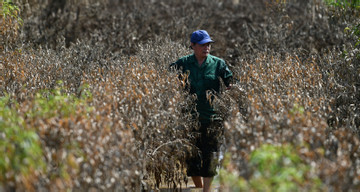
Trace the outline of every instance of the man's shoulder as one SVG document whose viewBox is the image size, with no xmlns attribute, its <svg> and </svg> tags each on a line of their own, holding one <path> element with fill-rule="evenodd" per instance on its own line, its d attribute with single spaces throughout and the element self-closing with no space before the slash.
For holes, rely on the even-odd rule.
<svg viewBox="0 0 360 192">
<path fill-rule="evenodd" d="M 180 58 L 179 57 L 179 61 L 186 62 L 184 63 L 191 61 L 195 60 L 194 59 L 194 55 L 193 54 L 189 54 L 189 55 L 184 56 Z"/>
<path fill-rule="evenodd" d="M 224 62 L 224 60 L 223 59 L 213 55 L 208 54 L 210 55 L 208 55 L 209 59 L 211 59 L 213 61 L 219 62 L 217 61 Z"/>
<path fill-rule="evenodd" d="M 194 62 L 193 54 L 189 54 L 191 55 L 188 55 L 181 57 L 175 62 L 171 64 L 170 63 L 170 67 L 175 67 L 176 69 L 185 68 L 187 67 L 185 66 L 189 66 L 190 63 Z"/>
<path fill-rule="evenodd" d="M 174 63 L 171 65 L 176 65 L 178 67 L 182 67 L 189 66 L 192 62 L 193 64 L 195 60 L 194 59 L 194 55 L 192 54 L 188 55 L 187 55 L 180 58 Z"/>
<path fill-rule="evenodd" d="M 223 59 L 213 55 L 211 55 L 209 53 L 208 57 L 210 62 L 213 63 L 225 63 L 225 61 Z"/>
</svg>

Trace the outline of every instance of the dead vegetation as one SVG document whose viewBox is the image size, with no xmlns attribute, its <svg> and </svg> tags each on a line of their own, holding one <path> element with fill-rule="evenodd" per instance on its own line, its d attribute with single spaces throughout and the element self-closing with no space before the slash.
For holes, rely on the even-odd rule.
<svg viewBox="0 0 360 192">
<path fill-rule="evenodd" d="M 247 1 L 214 0 L 188 1 L 95 1 L 47 1 L 27 0 L 14 2 L 21 10 L 20 14 L 24 21 L 20 30 L 15 20 L 1 18 L 1 32 L 0 96 L 9 96 L 10 100 L 6 103 L 24 122 L 20 127 L 37 133 L 41 146 L 44 168 L 34 166 L 32 171 L 16 175 L 11 171 L 0 176 L 0 188 L 21 190 L 50 191 L 66 190 L 133 191 L 155 189 L 161 181 L 172 187 L 179 187 L 180 181 L 186 180 L 183 170 L 186 153 L 191 146 L 188 140 L 188 131 L 192 124 L 188 112 L 193 106 L 193 98 L 185 93 L 176 74 L 168 70 L 168 65 L 181 56 L 189 54 L 188 43 L 189 34 L 196 29 L 206 29 L 216 41 L 213 48 L 213 54 L 226 60 L 234 73 L 236 80 L 231 90 L 223 91 L 215 104 L 226 119 L 226 149 L 231 155 L 231 161 L 224 169 L 248 180 L 254 175 L 248 160 L 252 151 L 264 144 L 280 145 L 289 143 L 305 163 L 311 166 L 312 173 L 307 175 L 299 189 L 308 190 L 313 177 L 321 180 L 321 189 L 328 191 L 343 191 L 360 189 L 359 132 L 360 119 L 359 96 L 359 47 L 355 43 L 358 37 L 355 33 L 344 32 L 345 27 L 352 27 L 359 23 L 359 14 L 357 9 L 341 10 L 325 6 L 321 1 Z"/>
</svg>

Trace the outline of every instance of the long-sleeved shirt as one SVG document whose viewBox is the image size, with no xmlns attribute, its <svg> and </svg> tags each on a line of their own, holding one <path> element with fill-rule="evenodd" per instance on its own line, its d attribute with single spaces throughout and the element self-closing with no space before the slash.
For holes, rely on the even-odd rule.
<svg viewBox="0 0 360 192">
<path fill-rule="evenodd" d="M 199 121 L 203 123 L 210 122 L 213 120 L 219 119 L 215 109 L 211 106 L 209 101 L 206 96 L 207 91 L 213 91 L 218 93 L 220 89 L 220 77 L 223 81 L 226 87 L 228 87 L 232 78 L 232 73 L 226 64 L 224 60 L 209 54 L 200 67 L 196 58 L 194 54 L 190 54 L 181 58 L 169 66 L 173 66 L 177 69 L 181 69 L 183 74 L 189 74 L 188 78 L 190 85 L 190 94 L 197 94 L 196 107 L 197 111 L 199 114 Z"/>
</svg>

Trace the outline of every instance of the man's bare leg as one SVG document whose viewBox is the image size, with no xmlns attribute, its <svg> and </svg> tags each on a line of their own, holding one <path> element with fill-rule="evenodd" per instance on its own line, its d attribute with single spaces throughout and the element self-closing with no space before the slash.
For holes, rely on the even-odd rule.
<svg viewBox="0 0 360 192">
<path fill-rule="evenodd" d="M 201 176 L 192 176 L 192 179 L 197 189 L 198 188 L 202 188 L 203 187 L 202 183 Z"/>
<path fill-rule="evenodd" d="M 203 192 L 210 192 L 211 186 L 212 180 L 213 182 L 213 177 L 205 177 L 203 178 L 204 184 Z"/>
</svg>

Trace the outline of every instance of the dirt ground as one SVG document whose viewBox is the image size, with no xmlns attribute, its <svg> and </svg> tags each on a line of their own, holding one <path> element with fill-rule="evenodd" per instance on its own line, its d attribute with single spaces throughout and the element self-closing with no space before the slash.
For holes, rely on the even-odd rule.
<svg viewBox="0 0 360 192">
<path fill-rule="evenodd" d="M 192 180 L 190 176 L 188 179 L 188 184 L 183 183 L 181 188 L 182 189 L 178 188 L 175 190 L 171 188 L 168 188 L 168 186 L 164 185 L 160 187 L 160 192 L 171 192 L 175 191 L 188 192 L 202 192 L 202 188 L 196 188 L 195 185 Z M 220 186 L 219 179 L 218 181 L 218 176 L 215 176 L 212 185 L 212 192 L 219 192 L 221 191 Z"/>
</svg>

